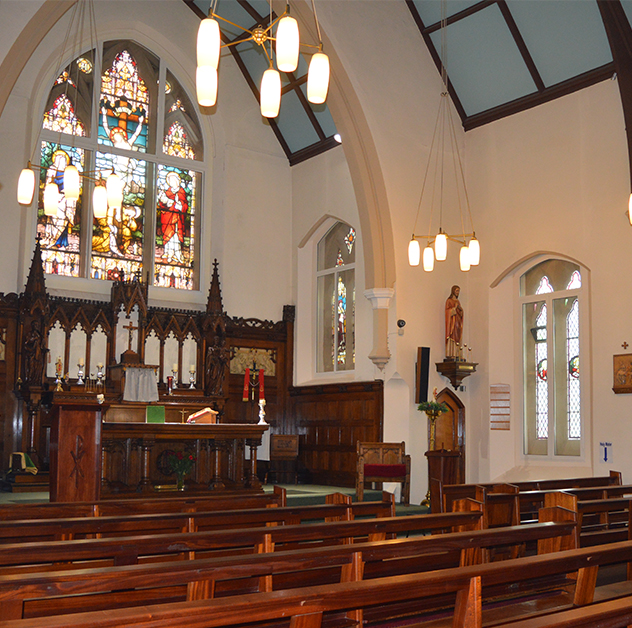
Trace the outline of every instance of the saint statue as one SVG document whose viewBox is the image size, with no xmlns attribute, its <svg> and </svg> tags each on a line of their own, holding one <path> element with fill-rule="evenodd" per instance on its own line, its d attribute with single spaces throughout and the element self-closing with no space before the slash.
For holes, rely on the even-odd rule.
<svg viewBox="0 0 632 628">
<path fill-rule="evenodd" d="M 46 354 L 48 350 L 46 347 L 46 342 L 41 327 L 40 321 L 32 319 L 30 332 L 23 345 L 24 367 L 24 380 L 32 385 L 41 386 L 44 372 Z"/>
<path fill-rule="evenodd" d="M 450 295 L 446 301 L 445 306 L 445 314 L 446 358 L 458 359 L 460 356 L 460 351 L 462 344 L 463 323 L 464 313 L 459 301 L 460 287 L 456 285 L 452 286 Z"/>
<path fill-rule="evenodd" d="M 205 366 L 206 374 L 205 396 L 223 396 L 224 392 L 224 379 L 226 367 L 229 361 L 228 356 L 228 350 L 221 335 L 215 335 L 214 344 L 208 347 Z"/>
</svg>

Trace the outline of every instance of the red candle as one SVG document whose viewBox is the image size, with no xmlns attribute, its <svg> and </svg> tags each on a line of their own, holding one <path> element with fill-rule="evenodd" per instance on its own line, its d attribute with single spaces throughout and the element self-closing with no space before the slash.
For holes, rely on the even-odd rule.
<svg viewBox="0 0 632 628">
<path fill-rule="evenodd" d="M 260 368 L 259 373 L 259 401 L 264 400 L 264 370 Z"/>
<path fill-rule="evenodd" d="M 248 401 L 249 386 L 250 374 L 250 369 L 246 368 L 245 372 L 244 385 L 242 399 L 244 401 Z"/>
</svg>

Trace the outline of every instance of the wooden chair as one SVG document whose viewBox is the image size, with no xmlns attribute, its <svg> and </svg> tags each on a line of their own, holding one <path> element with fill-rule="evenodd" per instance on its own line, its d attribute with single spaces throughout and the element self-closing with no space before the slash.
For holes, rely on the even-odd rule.
<svg viewBox="0 0 632 628">
<path fill-rule="evenodd" d="M 268 471 L 266 473 L 264 483 L 267 484 L 270 474 L 274 474 L 278 477 L 279 474 L 293 473 L 294 479 L 296 485 L 298 481 L 298 467 L 299 435 L 272 434 L 270 437 L 270 458 Z M 293 462 L 293 471 L 286 471 L 285 466 L 287 462 Z M 282 469 L 278 469 L 274 461 L 281 461 Z"/>
<path fill-rule="evenodd" d="M 401 502 L 409 505 L 410 493 L 410 466 L 411 462 L 410 455 L 405 454 L 405 443 L 358 442 L 357 442 L 356 497 L 359 502 L 363 500 L 364 482 L 377 482 L 381 490 L 383 482 L 398 482 L 402 484 L 401 495 Z"/>
</svg>

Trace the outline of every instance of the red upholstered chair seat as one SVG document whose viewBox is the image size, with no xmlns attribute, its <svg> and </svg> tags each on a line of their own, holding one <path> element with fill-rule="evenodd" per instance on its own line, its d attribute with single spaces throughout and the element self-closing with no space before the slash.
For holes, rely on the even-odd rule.
<svg viewBox="0 0 632 628">
<path fill-rule="evenodd" d="M 375 477 L 392 478 L 406 476 L 407 473 L 406 464 L 364 464 L 364 473 L 365 477 Z"/>
</svg>

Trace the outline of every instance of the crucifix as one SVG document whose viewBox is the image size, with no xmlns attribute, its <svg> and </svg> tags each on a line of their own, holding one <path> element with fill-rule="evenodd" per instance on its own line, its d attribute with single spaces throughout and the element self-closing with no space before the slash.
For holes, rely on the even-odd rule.
<svg viewBox="0 0 632 628">
<path fill-rule="evenodd" d="M 127 326 L 123 326 L 123 329 L 127 329 L 128 331 L 128 351 L 132 351 L 132 337 L 133 331 L 138 329 L 138 327 L 133 325 L 132 321 L 130 320 L 129 324 Z"/>
</svg>

